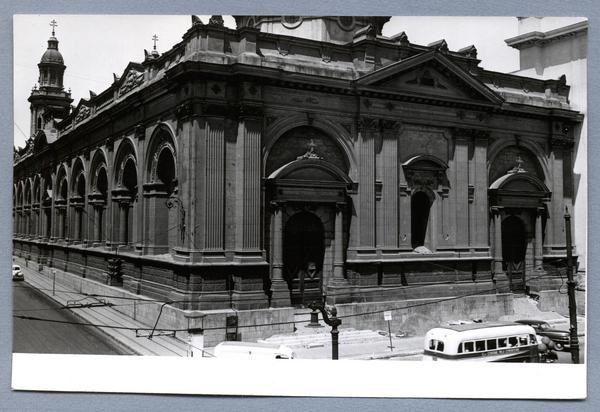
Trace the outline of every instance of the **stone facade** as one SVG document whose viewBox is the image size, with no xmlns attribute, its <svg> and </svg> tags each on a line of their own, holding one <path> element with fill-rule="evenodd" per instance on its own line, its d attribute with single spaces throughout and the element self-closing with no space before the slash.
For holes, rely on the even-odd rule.
<svg viewBox="0 0 600 412">
<path fill-rule="evenodd" d="M 68 110 L 46 111 L 43 124 L 34 123 L 27 147 L 14 155 L 14 254 L 156 299 L 168 300 L 181 309 L 252 310 L 300 305 L 322 298 L 334 304 L 435 298 L 488 291 L 509 283 L 514 293 L 529 288 L 546 289 L 561 284 L 555 268 L 565 259 L 564 209 L 572 206 L 572 176 L 573 130 L 583 118 L 568 105 L 569 87 L 564 80 L 542 80 L 488 71 L 480 67 L 475 47 L 450 52 L 443 41 L 427 46 L 412 44 L 404 32 L 388 39 L 380 34 L 385 17 L 359 17 L 348 19 L 310 17 L 288 20 L 261 16 L 237 16 L 238 29 L 224 28 L 217 17 L 204 25 L 196 16 L 181 42 L 165 53 L 147 53 L 143 63 L 130 63 L 110 88 Z M 30 99 L 35 116 L 49 106 L 33 92 Z M 68 104 L 70 96 L 66 93 L 56 101 Z M 62 92 L 62 77 L 52 92 Z"/>
</svg>

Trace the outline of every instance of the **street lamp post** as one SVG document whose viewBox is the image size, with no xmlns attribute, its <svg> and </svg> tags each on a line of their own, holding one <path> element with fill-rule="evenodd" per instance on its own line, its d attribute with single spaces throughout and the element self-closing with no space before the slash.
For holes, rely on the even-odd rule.
<svg viewBox="0 0 600 412">
<path fill-rule="evenodd" d="M 311 314 L 311 325 L 318 324 L 318 314 L 317 310 L 321 312 L 323 317 L 324 322 L 328 325 L 332 327 L 331 333 L 332 339 L 332 360 L 339 360 L 338 344 L 339 346 L 339 335 L 338 326 L 342 323 L 341 319 L 337 318 L 337 310 L 334 305 L 330 310 L 329 313 L 322 304 L 317 304 L 316 302 L 312 302 L 307 306 L 313 311 Z"/>
<path fill-rule="evenodd" d="M 565 217 L 564 215 L 565 223 L 566 238 L 567 260 L 567 267 L 566 271 L 567 275 L 568 299 L 569 305 L 570 331 L 570 347 L 572 363 L 577 364 L 579 363 L 579 345 L 577 327 L 577 319 L 576 306 L 575 289 L 577 282 L 573 280 L 572 257 L 571 223 L 571 218 L 567 208 L 565 208 Z"/>
</svg>

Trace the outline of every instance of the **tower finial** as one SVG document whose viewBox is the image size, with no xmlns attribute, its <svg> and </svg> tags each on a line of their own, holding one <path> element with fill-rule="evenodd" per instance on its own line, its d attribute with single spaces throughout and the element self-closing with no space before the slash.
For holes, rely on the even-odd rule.
<svg viewBox="0 0 600 412">
<path fill-rule="evenodd" d="M 158 50 L 156 48 L 156 44 L 159 39 L 157 35 L 155 33 L 152 38 L 152 39 L 154 43 L 153 49 L 154 51 Z"/>
<path fill-rule="evenodd" d="M 54 19 L 50 22 L 50 26 L 52 26 L 52 35 L 54 38 L 55 34 L 55 27 L 59 26 L 58 25 L 57 23 Z"/>
</svg>

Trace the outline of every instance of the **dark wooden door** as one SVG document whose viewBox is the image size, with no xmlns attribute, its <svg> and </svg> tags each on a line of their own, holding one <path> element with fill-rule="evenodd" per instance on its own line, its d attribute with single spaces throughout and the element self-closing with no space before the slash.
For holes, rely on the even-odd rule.
<svg viewBox="0 0 600 412">
<path fill-rule="evenodd" d="M 525 226 L 523 222 L 519 217 L 514 216 L 510 216 L 502 221 L 502 239 L 503 265 L 509 281 L 511 291 L 520 293 L 524 293 L 526 288 L 525 281 L 525 273 L 526 269 L 525 264 L 526 249 L 527 247 Z"/>
<path fill-rule="evenodd" d="M 324 251 L 324 232 L 322 222 L 315 214 L 308 212 L 301 212 L 292 216 L 285 225 L 283 248 L 284 252 L 284 273 L 290 289 L 292 305 L 300 306 L 315 301 L 320 302 L 322 293 L 322 274 Z"/>
</svg>

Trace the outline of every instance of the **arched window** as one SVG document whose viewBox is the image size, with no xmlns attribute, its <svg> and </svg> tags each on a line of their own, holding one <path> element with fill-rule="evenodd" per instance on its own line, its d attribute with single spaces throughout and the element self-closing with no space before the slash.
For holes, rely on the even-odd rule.
<svg viewBox="0 0 600 412">
<path fill-rule="evenodd" d="M 432 203 L 428 195 L 422 191 L 418 191 L 412 196 L 411 203 L 411 236 L 413 249 L 425 245 L 425 241 L 429 220 L 431 205 Z"/>
<path fill-rule="evenodd" d="M 124 167 L 122 180 L 124 188 L 128 190 L 128 196 L 133 199 L 137 191 L 137 170 L 135 162 L 133 158 L 127 159 Z M 122 219 L 119 223 L 121 227 L 121 243 L 126 244 L 131 243 L 132 221 L 130 214 L 131 203 L 124 203 L 121 207 L 123 212 Z"/>
<path fill-rule="evenodd" d="M 39 118 L 38 116 L 37 123 L 37 129 L 40 130 L 42 129 L 42 120 L 41 115 Z"/>
</svg>

